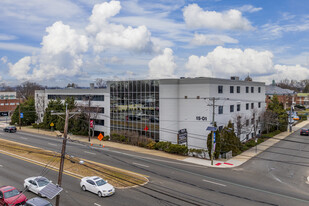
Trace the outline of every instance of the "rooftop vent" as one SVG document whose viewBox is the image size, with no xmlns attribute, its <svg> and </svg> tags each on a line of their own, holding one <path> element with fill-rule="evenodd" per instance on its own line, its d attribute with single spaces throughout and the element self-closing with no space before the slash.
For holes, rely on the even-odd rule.
<svg viewBox="0 0 309 206">
<path fill-rule="evenodd" d="M 94 89 L 94 83 L 90 83 L 90 89 Z"/>
<path fill-rule="evenodd" d="M 231 76 L 231 80 L 239 80 L 239 77 L 237 76 Z"/>
</svg>

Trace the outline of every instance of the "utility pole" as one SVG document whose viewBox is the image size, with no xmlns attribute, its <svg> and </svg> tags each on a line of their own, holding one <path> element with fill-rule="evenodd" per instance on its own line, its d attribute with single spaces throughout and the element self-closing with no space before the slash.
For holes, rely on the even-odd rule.
<svg viewBox="0 0 309 206">
<path fill-rule="evenodd" d="M 67 140 L 68 126 L 68 120 L 76 114 L 80 114 L 80 112 L 73 112 L 69 113 L 68 108 L 67 110 L 68 105 L 66 102 L 65 122 L 64 131 L 63 143 L 62 146 L 61 155 L 59 171 L 58 178 L 58 186 L 61 187 L 62 177 L 64 165 L 65 156 L 66 152 L 66 144 Z M 56 206 L 59 206 L 60 200 L 60 195 L 59 193 L 56 197 Z M 52 113 L 52 115 L 62 115 L 65 113 Z M 69 114 L 73 114 L 70 118 L 69 115 Z"/>
<path fill-rule="evenodd" d="M 65 156 L 66 147 L 67 137 L 68 123 L 69 117 L 69 113 L 67 107 L 67 103 L 66 106 L 66 114 L 65 118 L 64 135 L 62 147 L 61 156 L 59 172 L 58 177 L 58 186 L 62 187 L 61 186 L 62 178 L 64 164 Z M 60 199 L 60 195 L 59 193 L 56 197 L 56 206 L 59 206 Z"/>
<path fill-rule="evenodd" d="M 212 134 L 212 145 L 211 150 L 212 148 L 211 155 L 211 165 L 213 165 L 214 153 L 214 139 L 215 131 L 213 131 Z M 212 126 L 215 127 L 214 123 L 215 121 L 215 99 L 213 96 L 213 105 L 212 103 L 213 109 L 212 122 Z"/>
<path fill-rule="evenodd" d="M 88 97 L 88 142 L 90 142 L 90 103 L 91 105 L 90 98 L 90 94 Z"/>
</svg>

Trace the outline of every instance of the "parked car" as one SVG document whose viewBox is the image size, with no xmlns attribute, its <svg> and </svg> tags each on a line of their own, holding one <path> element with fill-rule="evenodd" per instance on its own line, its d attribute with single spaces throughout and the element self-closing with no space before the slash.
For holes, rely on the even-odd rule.
<svg viewBox="0 0 309 206">
<path fill-rule="evenodd" d="M 91 176 L 93 177 L 85 177 L 81 179 L 80 185 L 83 191 L 87 191 L 87 190 L 98 195 L 100 197 L 104 197 L 112 195 L 115 193 L 115 188 L 110 184 L 108 182 L 101 178 L 96 176 Z"/>
<path fill-rule="evenodd" d="M 34 197 L 36 198 L 29 199 L 24 206 L 53 206 L 50 202 L 44 199 L 38 197 Z"/>
<path fill-rule="evenodd" d="M 13 133 L 11 132 L 15 133 L 17 130 L 15 126 L 8 126 L 4 128 L 3 131 L 6 132 Z"/>
<path fill-rule="evenodd" d="M 309 129 L 303 128 L 300 130 L 300 135 L 307 135 L 308 137 L 309 133 Z"/>
<path fill-rule="evenodd" d="M 45 197 L 44 195 L 40 194 L 40 192 L 47 184 L 51 182 L 51 181 L 44 177 L 40 176 L 36 177 L 30 177 L 24 180 L 24 188 L 34 193 L 39 195 L 40 196 Z"/>
<path fill-rule="evenodd" d="M 18 191 L 15 187 L 11 186 L 3 186 L 1 187 L 0 188 L 0 205 L 9 206 L 7 205 L 12 206 L 23 205 L 25 204 L 27 200 L 26 196 Z"/>
</svg>

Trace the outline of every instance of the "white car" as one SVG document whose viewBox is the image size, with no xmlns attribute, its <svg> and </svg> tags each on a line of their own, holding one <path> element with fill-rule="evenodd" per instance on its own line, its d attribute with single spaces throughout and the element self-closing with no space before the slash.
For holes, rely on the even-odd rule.
<svg viewBox="0 0 309 206">
<path fill-rule="evenodd" d="M 96 194 L 100 197 L 110 196 L 111 195 L 115 193 L 115 188 L 110 184 L 106 181 L 101 178 L 96 176 L 91 176 L 93 177 L 85 177 L 81 179 L 80 185 L 83 191 L 85 191 L 87 190 Z"/>
<path fill-rule="evenodd" d="M 36 177 L 30 177 L 24 180 L 24 188 L 34 193 L 39 195 L 40 196 L 45 197 L 44 195 L 40 194 L 40 192 L 45 186 L 51 182 L 51 181 L 44 177 L 40 176 Z"/>
</svg>

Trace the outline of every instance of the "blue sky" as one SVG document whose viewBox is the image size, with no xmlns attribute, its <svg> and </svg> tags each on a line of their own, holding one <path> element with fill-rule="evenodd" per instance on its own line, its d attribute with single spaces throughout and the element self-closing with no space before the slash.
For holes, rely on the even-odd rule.
<svg viewBox="0 0 309 206">
<path fill-rule="evenodd" d="M 279 81 L 286 78 L 299 80 L 308 79 L 309 75 L 309 13 L 309 2 L 304 0 L 274 0 L 270 1 L 252 0 L 159 0 L 155 1 L 145 0 L 111 1 L 89 0 L 29 0 L 25 1 L 15 0 L 1 0 L 0 5 L 0 71 L 1 81 L 9 85 L 15 85 L 27 80 L 34 81 L 44 85 L 55 86 L 64 86 L 70 82 L 74 82 L 81 86 L 86 86 L 97 78 L 102 78 L 106 80 L 125 79 L 160 78 L 197 77 L 206 76 L 210 77 L 227 78 L 231 76 L 238 76 L 243 79 L 249 74 L 256 81 L 263 81 L 269 84 L 273 79 Z"/>
</svg>

